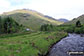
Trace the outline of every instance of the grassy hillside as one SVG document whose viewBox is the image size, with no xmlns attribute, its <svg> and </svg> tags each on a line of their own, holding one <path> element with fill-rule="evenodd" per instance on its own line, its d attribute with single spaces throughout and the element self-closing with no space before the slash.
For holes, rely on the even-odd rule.
<svg viewBox="0 0 84 56">
<path fill-rule="evenodd" d="M 74 24 L 79 20 L 83 25 L 84 23 L 84 15 L 82 15 L 78 17 L 73 19 L 73 20 L 66 23 L 64 24 Z"/>
<path fill-rule="evenodd" d="M 30 33 L 16 34 L 14 34 L 10 35 L 12 34 L 6 35 L 4 35 L 0 36 L 0 56 L 40 56 L 37 54 L 41 54 L 45 55 L 48 51 L 49 47 L 50 49 L 51 44 L 55 43 L 61 39 L 62 38 L 66 36 L 67 34 L 68 33 L 60 32 L 53 32 L 49 33 L 43 32 L 39 32 L 35 33 L 32 33 L 28 34 Z"/>
<path fill-rule="evenodd" d="M 15 10 L 10 12 L 6 12 L 1 15 L 2 17 L 9 16 L 10 16 L 20 24 L 21 24 L 31 29 L 35 30 L 39 29 L 39 27 L 43 24 L 50 24 L 59 25 L 63 23 L 64 22 L 61 22 L 47 18 L 46 16 L 45 18 L 43 14 L 42 16 L 42 14 L 32 10 L 25 10 L 21 9 L 23 10 Z"/>
</svg>

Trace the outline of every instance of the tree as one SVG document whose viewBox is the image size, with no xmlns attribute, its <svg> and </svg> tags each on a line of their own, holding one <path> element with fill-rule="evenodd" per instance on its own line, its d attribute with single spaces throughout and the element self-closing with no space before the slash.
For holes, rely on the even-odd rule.
<svg viewBox="0 0 84 56">
<path fill-rule="evenodd" d="M 18 31 L 20 26 L 19 25 L 19 24 L 10 17 L 6 17 L 8 18 L 5 18 L 3 23 L 4 27 L 4 33 L 12 33 Z"/>
<path fill-rule="evenodd" d="M 0 16 L 0 34 L 2 31 L 2 20 Z"/>
<path fill-rule="evenodd" d="M 1 28 L 1 22 L 2 24 L 1 16 L 0 18 L 0 30 Z"/>
<path fill-rule="evenodd" d="M 40 30 L 43 31 L 49 31 L 53 30 L 53 25 L 51 24 L 43 24 L 45 25 L 41 25 Z"/>
<path fill-rule="evenodd" d="M 40 31 L 44 31 L 44 25 L 41 25 L 40 30 Z"/>
<path fill-rule="evenodd" d="M 81 27 L 82 26 L 79 20 L 76 22 L 76 27 Z"/>
</svg>

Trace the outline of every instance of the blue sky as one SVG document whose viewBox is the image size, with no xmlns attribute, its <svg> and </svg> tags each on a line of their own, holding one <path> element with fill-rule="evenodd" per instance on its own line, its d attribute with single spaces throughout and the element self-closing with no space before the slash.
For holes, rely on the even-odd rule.
<svg viewBox="0 0 84 56">
<path fill-rule="evenodd" d="M 61 18 L 65 18 L 70 20 L 83 14 L 84 14 L 84 0 L 1 0 L 0 3 L 0 13 L 6 12 L 18 9 L 25 9 L 23 8 L 35 10 L 46 15 L 48 15 L 53 17 L 57 19 Z"/>
<path fill-rule="evenodd" d="M 11 4 L 11 6 L 16 6 L 20 5 L 21 6 L 22 5 L 31 3 L 32 0 L 8 0 Z"/>
</svg>

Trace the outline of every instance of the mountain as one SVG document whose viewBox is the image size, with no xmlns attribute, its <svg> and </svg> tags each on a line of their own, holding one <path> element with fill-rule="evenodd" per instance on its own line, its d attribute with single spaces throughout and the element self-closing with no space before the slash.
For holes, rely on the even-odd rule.
<svg viewBox="0 0 84 56">
<path fill-rule="evenodd" d="M 66 23 L 63 24 L 74 24 L 79 20 L 83 25 L 84 23 L 84 14 L 80 16 L 76 18 L 75 18 L 72 20 Z"/>
<path fill-rule="evenodd" d="M 17 10 L 12 11 L 8 12 L 5 12 L 2 14 L 0 16 L 3 18 L 7 16 L 9 16 L 13 18 L 14 20 L 20 24 L 22 24 L 22 25 L 27 27 L 27 28 L 35 30 L 39 29 L 40 26 L 44 24 L 50 24 L 59 25 L 64 23 L 59 21 L 58 21 L 50 19 L 51 18 L 44 17 L 46 16 L 36 11 L 27 9 L 19 9 Z"/>
<path fill-rule="evenodd" d="M 56 20 L 56 19 L 50 16 L 46 15 L 44 17 L 54 20 Z"/>
<path fill-rule="evenodd" d="M 64 22 L 68 22 L 69 20 L 63 18 L 59 18 L 61 19 L 58 19 L 58 21 Z"/>
</svg>

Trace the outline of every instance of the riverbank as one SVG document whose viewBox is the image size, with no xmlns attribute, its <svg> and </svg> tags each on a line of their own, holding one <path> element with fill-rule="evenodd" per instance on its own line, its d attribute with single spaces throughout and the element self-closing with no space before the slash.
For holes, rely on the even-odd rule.
<svg viewBox="0 0 84 56">
<path fill-rule="evenodd" d="M 48 49 L 48 52 L 44 55 L 42 56 L 49 56 L 49 52 L 52 50 L 53 46 L 63 39 L 64 38 L 68 36 L 68 34 L 64 36 L 59 40 L 52 44 L 51 45 Z"/>
</svg>

